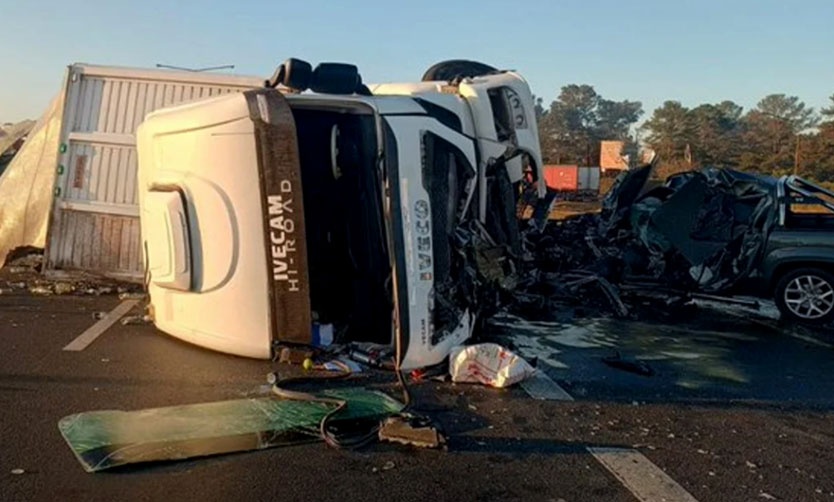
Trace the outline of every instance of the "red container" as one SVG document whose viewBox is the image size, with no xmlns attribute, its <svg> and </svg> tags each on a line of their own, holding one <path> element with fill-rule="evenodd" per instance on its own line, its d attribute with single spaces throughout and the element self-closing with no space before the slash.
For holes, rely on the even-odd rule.
<svg viewBox="0 0 834 502">
<path fill-rule="evenodd" d="M 544 174 L 546 185 L 554 190 L 569 191 L 577 191 L 579 187 L 579 169 L 577 165 L 544 165 Z"/>
</svg>

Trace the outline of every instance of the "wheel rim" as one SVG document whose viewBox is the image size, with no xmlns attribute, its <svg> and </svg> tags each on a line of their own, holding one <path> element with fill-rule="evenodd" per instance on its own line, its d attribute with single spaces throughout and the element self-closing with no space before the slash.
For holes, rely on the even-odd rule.
<svg viewBox="0 0 834 502">
<path fill-rule="evenodd" d="M 790 312 L 800 318 L 810 320 L 819 319 L 829 314 L 834 307 L 834 287 L 821 277 L 813 275 L 803 275 L 795 278 L 788 284 L 784 292 L 784 301 Z"/>
</svg>

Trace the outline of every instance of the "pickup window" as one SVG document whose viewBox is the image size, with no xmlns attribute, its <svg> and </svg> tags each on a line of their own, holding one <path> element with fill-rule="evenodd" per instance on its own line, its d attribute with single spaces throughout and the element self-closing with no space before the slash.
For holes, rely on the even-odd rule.
<svg viewBox="0 0 834 502">
<path fill-rule="evenodd" d="M 785 183 L 785 226 L 789 228 L 814 229 L 823 229 L 827 230 L 834 229 L 834 193 L 796 177 L 789 177 Z"/>
</svg>

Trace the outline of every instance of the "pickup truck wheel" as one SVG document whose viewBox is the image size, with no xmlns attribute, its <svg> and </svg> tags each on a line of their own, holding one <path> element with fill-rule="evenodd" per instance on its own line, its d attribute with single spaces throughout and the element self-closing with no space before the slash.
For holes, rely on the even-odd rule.
<svg viewBox="0 0 834 502">
<path fill-rule="evenodd" d="M 493 67 L 480 62 L 465 60 L 450 60 L 437 63 L 429 68 L 424 74 L 422 78 L 422 82 L 435 81 L 450 81 L 459 77 L 476 77 L 492 73 L 498 70 Z"/>
<path fill-rule="evenodd" d="M 775 302 L 780 311 L 785 318 L 804 324 L 825 324 L 834 320 L 834 275 L 820 269 L 812 268 L 805 268 L 792 271 L 781 278 L 775 289 Z"/>
</svg>

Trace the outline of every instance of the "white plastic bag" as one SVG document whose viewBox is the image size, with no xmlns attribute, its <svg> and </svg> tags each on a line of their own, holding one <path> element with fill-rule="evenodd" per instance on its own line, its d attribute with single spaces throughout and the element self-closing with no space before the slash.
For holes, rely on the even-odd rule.
<svg viewBox="0 0 834 502">
<path fill-rule="evenodd" d="M 502 346 L 492 343 L 484 343 L 476 345 L 454 347 L 450 354 L 450 372 L 453 382 L 465 382 L 480 383 L 490 386 L 500 388 L 508 387 L 533 375 L 536 370 L 522 358 Z"/>
</svg>

